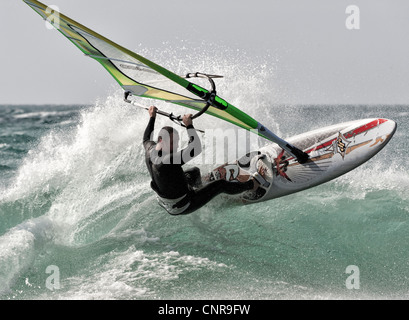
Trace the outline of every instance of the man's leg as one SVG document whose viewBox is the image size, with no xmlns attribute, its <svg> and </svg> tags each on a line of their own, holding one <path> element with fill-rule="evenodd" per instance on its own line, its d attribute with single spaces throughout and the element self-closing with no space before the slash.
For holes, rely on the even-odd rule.
<svg viewBox="0 0 409 320">
<path fill-rule="evenodd" d="M 198 167 L 194 167 L 185 171 L 185 176 L 189 186 L 197 188 L 202 186 L 201 173 L 199 168 Z"/>
<path fill-rule="evenodd" d="M 225 180 L 219 180 L 212 182 L 199 190 L 193 191 L 190 195 L 190 205 L 185 212 L 181 214 L 187 214 L 192 212 L 198 209 L 203 206 L 216 196 L 222 193 L 226 193 L 232 195 L 239 194 L 245 191 L 252 190 L 254 187 L 254 181 L 250 180 L 245 182 L 229 182 Z"/>
</svg>

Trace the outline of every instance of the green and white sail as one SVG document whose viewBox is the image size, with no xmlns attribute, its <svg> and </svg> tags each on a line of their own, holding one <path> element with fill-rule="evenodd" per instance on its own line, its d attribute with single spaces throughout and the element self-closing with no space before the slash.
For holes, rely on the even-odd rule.
<svg viewBox="0 0 409 320">
<path fill-rule="evenodd" d="M 148 98 L 162 100 L 199 111 L 206 107 L 209 100 L 204 99 L 210 94 L 208 90 L 192 82 L 121 46 L 60 13 L 53 10 L 39 1 L 33 0 L 22 0 L 50 23 L 87 56 L 96 60 L 106 69 L 125 91 L 130 91 L 133 95 Z M 234 124 L 248 130 L 255 130 L 259 135 L 277 143 L 294 156 L 294 147 L 278 137 L 250 116 L 235 107 L 223 99 L 216 95 L 212 101 L 206 113 Z"/>
</svg>

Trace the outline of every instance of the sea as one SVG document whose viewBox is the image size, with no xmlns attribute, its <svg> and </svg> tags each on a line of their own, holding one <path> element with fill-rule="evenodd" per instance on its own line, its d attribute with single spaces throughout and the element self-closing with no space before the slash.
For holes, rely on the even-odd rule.
<svg viewBox="0 0 409 320">
<path fill-rule="evenodd" d="M 114 90 L 91 104 L 77 105 L 0 105 L 0 300 L 306 300 L 409 299 L 409 110 L 407 105 L 281 105 L 265 90 L 254 96 L 256 85 L 242 94 L 247 78 L 241 77 L 224 97 L 261 122 L 283 138 L 337 123 L 366 118 L 388 118 L 397 122 L 398 129 L 388 145 L 370 160 L 345 175 L 319 186 L 277 199 L 243 206 L 235 197 L 219 195 L 202 208 L 189 215 L 171 216 L 158 205 L 145 164 L 142 137 L 149 118 L 146 110 L 124 103 L 121 90 Z M 231 124 L 204 114 L 194 121 L 196 127 L 205 131 L 232 128 Z M 164 111 L 184 112 L 163 102 L 147 101 L 146 106 L 154 103 Z M 195 163 L 204 174 L 222 163 Z M 170 119 L 157 117 L 157 127 L 170 124 Z M 256 142 L 261 146 L 270 143 L 260 138 Z M 203 138 L 209 150 L 212 142 Z"/>
</svg>

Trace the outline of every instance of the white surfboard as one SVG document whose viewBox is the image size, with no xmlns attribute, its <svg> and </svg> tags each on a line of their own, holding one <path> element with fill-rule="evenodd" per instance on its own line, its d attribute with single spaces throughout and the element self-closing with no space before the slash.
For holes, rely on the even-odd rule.
<svg viewBox="0 0 409 320">
<path fill-rule="evenodd" d="M 255 191 L 244 192 L 240 197 L 245 203 L 260 202 L 280 197 L 304 190 L 332 180 L 352 170 L 367 161 L 375 155 L 389 142 L 396 130 L 397 125 L 394 121 L 386 119 L 379 119 L 373 118 L 353 121 L 334 125 L 305 133 L 289 138 L 287 141 L 307 153 L 310 158 L 306 163 L 301 164 L 276 144 L 272 144 L 250 153 L 233 163 L 226 164 L 215 169 L 204 177 L 204 183 L 218 179 L 245 181 L 252 178 L 253 173 L 262 171 L 266 184 L 262 185 Z"/>
</svg>

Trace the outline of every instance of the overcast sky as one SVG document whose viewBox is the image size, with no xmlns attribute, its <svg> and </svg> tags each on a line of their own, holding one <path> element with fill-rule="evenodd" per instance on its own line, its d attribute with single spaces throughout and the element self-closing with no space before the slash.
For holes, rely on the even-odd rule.
<svg viewBox="0 0 409 320">
<path fill-rule="evenodd" d="M 145 57 L 150 58 L 149 53 L 165 49 L 166 45 L 175 48 L 188 45 L 192 51 L 209 47 L 238 53 L 274 66 L 274 80 L 271 84 L 273 91 L 279 89 L 284 93 L 275 100 L 280 104 L 409 104 L 409 0 L 403 0 L 232 0 L 151 0 L 147 1 L 131 0 L 47 0 L 46 5 L 57 5 L 61 12 L 121 45 L 135 51 L 143 47 Z M 0 104 L 93 104 L 97 98 L 103 98 L 116 82 L 109 75 L 99 64 L 86 57 L 57 31 L 47 29 L 41 18 L 21 0 L 2 0 L 0 20 L 1 51 Z M 360 11 L 360 30 L 348 30 L 345 23 L 349 15 L 345 11 L 349 5 L 356 5 Z M 190 71 L 212 71 L 208 70 L 185 70 Z M 175 59 L 182 57 L 176 54 Z"/>
</svg>

